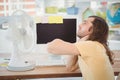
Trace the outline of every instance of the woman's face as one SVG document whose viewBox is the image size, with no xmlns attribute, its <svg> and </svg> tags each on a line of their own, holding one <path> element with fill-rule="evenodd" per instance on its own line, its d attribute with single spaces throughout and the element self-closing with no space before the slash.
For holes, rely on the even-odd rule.
<svg viewBox="0 0 120 80">
<path fill-rule="evenodd" d="M 83 37 L 87 36 L 88 34 L 89 36 L 92 31 L 92 28 L 93 24 L 92 23 L 94 20 L 95 19 L 91 17 L 87 19 L 82 22 L 78 27 L 79 27 L 77 33 L 78 37 L 82 38 Z"/>
</svg>

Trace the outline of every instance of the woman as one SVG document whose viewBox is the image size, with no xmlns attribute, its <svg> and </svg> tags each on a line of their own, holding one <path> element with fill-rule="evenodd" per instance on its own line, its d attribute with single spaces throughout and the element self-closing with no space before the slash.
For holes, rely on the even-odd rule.
<svg viewBox="0 0 120 80">
<path fill-rule="evenodd" d="M 88 19 L 84 20 L 82 24 L 79 25 L 79 28 L 77 34 L 80 39 L 78 42 L 74 43 L 65 42 L 65 41 L 58 39 L 53 40 L 52 42 L 48 43 L 48 51 L 52 53 L 53 54 L 68 55 L 72 55 L 71 59 L 73 59 L 73 61 L 71 60 L 73 63 L 69 65 L 69 64 L 66 66 L 70 66 L 71 70 L 73 70 L 77 67 L 76 66 L 77 61 L 84 79 L 85 80 L 114 80 L 114 73 L 111 64 L 113 64 L 112 57 L 112 53 L 109 49 L 107 44 L 108 32 L 109 31 L 108 26 L 104 19 L 101 18 L 96 16 L 90 16 Z M 78 60 L 77 58 L 78 56 Z M 74 67 L 71 67 L 72 66 Z"/>
</svg>

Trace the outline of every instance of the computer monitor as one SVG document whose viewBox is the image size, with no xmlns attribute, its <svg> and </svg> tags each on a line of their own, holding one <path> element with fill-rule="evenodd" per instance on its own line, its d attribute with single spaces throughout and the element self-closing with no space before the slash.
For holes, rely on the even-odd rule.
<svg viewBox="0 0 120 80">
<path fill-rule="evenodd" d="M 63 23 L 62 24 L 58 24 L 54 23 L 53 24 L 45 23 L 37 23 L 37 29 L 36 27 L 37 31 L 37 44 L 44 44 L 49 42 L 57 38 L 61 39 L 65 41 L 73 43 L 76 42 L 76 19 L 63 19 Z"/>
</svg>

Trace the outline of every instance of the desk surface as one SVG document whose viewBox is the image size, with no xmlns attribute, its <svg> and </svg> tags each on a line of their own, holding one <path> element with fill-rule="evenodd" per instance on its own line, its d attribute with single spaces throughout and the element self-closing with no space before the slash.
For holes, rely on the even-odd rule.
<svg viewBox="0 0 120 80">
<path fill-rule="evenodd" d="M 26 79 L 33 78 L 50 78 L 65 77 L 72 77 L 70 76 L 75 77 L 82 76 L 80 72 L 68 72 L 65 67 L 66 66 L 42 66 L 44 67 L 40 66 L 42 67 L 38 66 L 36 67 L 34 68 L 36 69 L 22 72 L 14 72 L 6 70 L 5 66 L 4 68 L 0 68 L 0 79 L 23 79 L 28 78 Z"/>
<path fill-rule="evenodd" d="M 35 69 L 27 71 L 21 72 L 15 72 L 9 71 L 4 67 L 0 67 L 0 80 L 7 80 L 22 79 L 29 79 L 32 78 L 30 79 L 35 78 L 54 78 L 69 77 L 80 77 L 83 75 L 79 72 L 72 72 L 66 71 L 68 70 L 64 67 L 66 66 L 36 66 Z M 120 60 L 116 59 L 115 64 L 113 66 L 113 70 L 114 68 L 115 75 L 119 75 L 118 74 L 120 71 Z M 4 54 L 0 54 L 0 57 L 6 56 Z M 117 57 L 118 59 L 118 55 L 117 53 Z"/>
</svg>

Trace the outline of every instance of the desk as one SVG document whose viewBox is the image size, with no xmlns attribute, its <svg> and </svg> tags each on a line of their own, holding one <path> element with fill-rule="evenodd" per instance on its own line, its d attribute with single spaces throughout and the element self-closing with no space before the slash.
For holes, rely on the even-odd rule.
<svg viewBox="0 0 120 80">
<path fill-rule="evenodd" d="M 21 72 L 12 72 L 5 69 L 7 68 L 0 68 L 0 80 L 4 80 L 7 79 L 5 80 L 12 79 L 10 80 L 19 79 L 28 79 L 32 78 L 30 79 L 35 78 L 56 78 L 60 77 L 58 78 L 63 77 L 75 77 L 82 76 L 80 72 L 68 72 L 65 67 L 66 66 L 42 66 L 44 67 L 37 66 L 37 68 L 36 66 L 34 70 L 33 70 Z"/>
<path fill-rule="evenodd" d="M 21 79 L 25 79 L 40 78 L 55 78 L 70 77 L 80 77 L 83 75 L 79 72 L 72 72 L 66 71 L 68 70 L 64 67 L 66 66 L 36 66 L 34 70 L 27 71 L 21 72 L 15 72 L 9 71 L 4 67 L 0 67 L 0 80 L 10 80 Z M 120 71 L 120 60 L 116 59 L 115 64 L 113 66 L 114 72 L 116 76 L 117 76 Z M 0 57 L 6 56 L 1 54 L 0 53 Z M 117 59 L 119 55 L 117 54 L 116 58 L 117 56 Z M 118 53 L 118 51 L 116 52 L 117 53 Z"/>
</svg>

